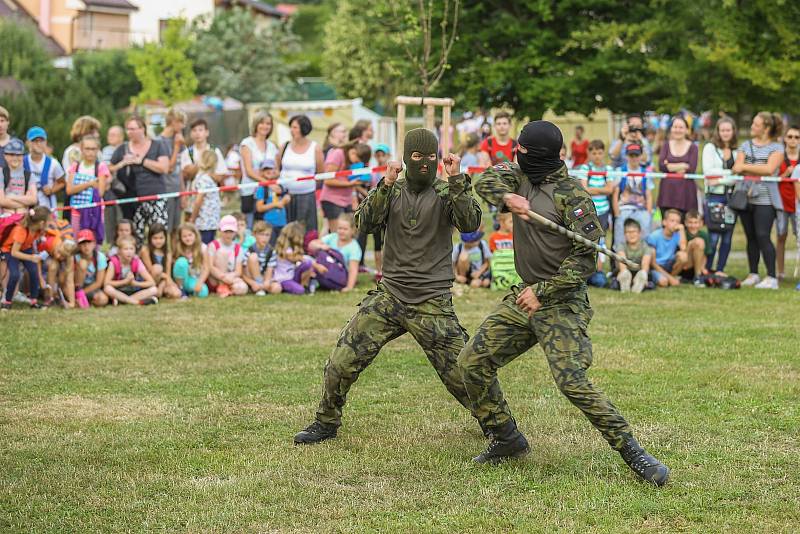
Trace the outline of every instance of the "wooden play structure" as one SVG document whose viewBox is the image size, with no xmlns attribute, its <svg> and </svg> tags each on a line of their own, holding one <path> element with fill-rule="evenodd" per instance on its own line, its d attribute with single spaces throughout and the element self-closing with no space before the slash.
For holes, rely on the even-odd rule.
<svg viewBox="0 0 800 534">
<path fill-rule="evenodd" d="M 423 108 L 424 122 L 424 127 L 435 132 L 435 119 L 436 107 L 442 107 L 442 132 L 449 132 L 451 124 L 451 111 L 454 104 L 454 100 L 450 98 L 416 97 L 399 96 L 394 100 L 397 105 L 397 153 L 401 158 L 404 150 L 403 144 L 405 135 L 406 106 L 419 106 Z M 447 154 L 451 148 L 449 135 L 443 135 L 441 142 L 441 150 L 443 154 Z"/>
</svg>

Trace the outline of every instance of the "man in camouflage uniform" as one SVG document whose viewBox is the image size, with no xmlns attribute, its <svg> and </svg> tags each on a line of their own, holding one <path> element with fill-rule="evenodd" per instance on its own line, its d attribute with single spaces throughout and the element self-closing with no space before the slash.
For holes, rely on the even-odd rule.
<svg viewBox="0 0 800 534">
<path fill-rule="evenodd" d="M 585 280 L 595 271 L 596 255 L 594 250 L 542 225 L 530 223 L 526 212 L 530 209 L 558 224 L 595 241 L 599 240 L 603 232 L 590 196 L 568 175 L 566 166 L 558 159 L 563 137 L 557 127 L 546 121 L 535 121 L 524 126 L 518 141 L 517 164 L 503 163 L 487 170 L 476 180 L 476 192 L 494 206 L 509 208 L 514 218 L 514 247 L 516 268 L 524 283 L 514 287 L 484 321 L 458 358 L 471 404 L 472 413 L 494 435 L 490 446 L 474 460 L 480 463 L 495 463 L 507 458 L 524 456 L 529 450 L 527 440 L 518 430 L 502 393 L 496 385 L 497 371 L 536 344 L 541 344 L 553 376 L 561 392 L 578 408 L 639 476 L 651 483 L 662 485 L 668 480 L 669 469 L 644 451 L 633 437 L 629 425 L 610 400 L 587 379 L 586 372 L 592 362 L 592 349 L 587 328 L 592 316 Z"/>
<path fill-rule="evenodd" d="M 313 423 L 294 437 L 295 444 L 316 443 L 336 436 L 348 391 L 359 375 L 372 361 L 385 344 L 408 331 L 422 348 L 447 389 L 463 405 L 468 408 L 468 397 L 456 360 L 468 337 L 454 313 L 450 291 L 454 277 L 451 257 L 453 226 L 460 232 L 472 232 L 480 226 L 481 209 L 472 195 L 469 176 L 459 172 L 460 158 L 451 154 L 444 161 L 448 181 L 436 180 L 438 165 L 438 141 L 430 131 L 423 129 L 409 131 L 405 139 L 404 161 L 407 168 L 405 176 L 397 179 L 400 163 L 391 162 L 384 178 L 359 206 L 355 216 L 357 226 L 362 232 L 373 233 L 383 228 L 385 232 L 383 278 L 377 289 L 370 291 L 341 333 L 324 371 L 323 394 Z"/>
</svg>

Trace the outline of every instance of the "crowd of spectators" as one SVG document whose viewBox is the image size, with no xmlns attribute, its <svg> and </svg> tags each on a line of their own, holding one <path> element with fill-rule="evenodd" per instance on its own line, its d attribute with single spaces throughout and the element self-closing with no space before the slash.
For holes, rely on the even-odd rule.
<svg viewBox="0 0 800 534">
<path fill-rule="evenodd" d="M 77 118 L 71 131 L 72 142 L 57 160 L 44 127 L 31 124 L 21 137 L 11 136 L 11 116 L 0 106 L 0 239 L 0 278 L 3 288 L 2 309 L 9 309 L 15 301 L 38 307 L 59 303 L 68 308 L 124 304 L 151 304 L 162 298 L 183 299 L 192 297 L 314 293 L 317 288 L 352 291 L 364 266 L 368 236 L 355 228 L 352 212 L 382 177 L 377 172 L 318 181 L 299 178 L 321 173 L 360 169 L 385 164 L 392 156 L 389 146 L 375 142 L 371 123 L 331 124 L 321 145 L 309 138 L 314 126 L 306 115 L 290 117 L 291 140 L 279 146 L 274 141 L 274 118 L 267 112 L 256 113 L 248 136 L 225 150 L 209 143 L 209 124 L 201 118 L 189 122 L 182 112 L 170 109 L 159 136 L 148 135 L 148 126 L 138 115 L 106 128 L 89 115 Z M 587 139 L 581 125 L 561 157 L 591 196 L 613 250 L 641 264 L 638 272 L 600 259 L 593 283 L 638 292 L 647 288 L 676 286 L 683 281 L 704 287 L 712 277 L 725 277 L 734 228 L 740 220 L 746 237 L 749 274 L 740 285 L 776 289 L 784 274 L 788 231 L 797 235 L 798 182 L 737 181 L 728 175 L 800 177 L 800 128 L 786 128 L 778 115 L 762 112 L 753 117 L 748 139 L 740 142 L 735 121 L 725 116 L 708 126 L 709 116 L 684 113 L 668 118 L 631 114 L 609 146 L 600 139 Z M 493 213 L 493 231 L 462 234 L 452 250 L 455 282 L 477 288 L 506 288 L 518 281 L 513 265 L 513 222 L 507 214 Z M 450 134 L 459 141 L 463 170 L 514 161 L 517 143 L 512 134 L 513 116 L 503 111 L 490 118 L 481 112 L 466 114 Z M 699 180 L 642 176 L 641 172 L 695 173 L 701 170 L 718 178 Z M 372 235 L 375 278 L 380 279 L 382 235 Z M 71 209 L 101 200 L 146 198 L 107 206 Z M 217 187 L 238 184 L 238 205 Z M 160 198 L 165 194 L 187 191 L 196 194 Z M 772 243 L 772 226 L 777 226 L 777 243 Z M 587 171 L 615 172 L 608 175 L 589 175 Z M 758 271 L 763 260 L 765 277 Z"/>
</svg>

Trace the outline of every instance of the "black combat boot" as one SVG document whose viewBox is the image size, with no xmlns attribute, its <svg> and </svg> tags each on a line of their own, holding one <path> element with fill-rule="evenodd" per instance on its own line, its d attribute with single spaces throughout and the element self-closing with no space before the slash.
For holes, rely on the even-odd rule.
<svg viewBox="0 0 800 534">
<path fill-rule="evenodd" d="M 626 464 L 640 477 L 645 481 L 660 487 L 667 483 L 670 471 L 669 468 L 649 454 L 642 448 L 634 438 L 630 438 L 625 444 L 619 452 Z"/>
<path fill-rule="evenodd" d="M 523 434 L 519 432 L 513 419 L 497 427 L 488 428 L 492 440 L 485 451 L 473 459 L 476 463 L 484 464 L 485 463 L 495 464 L 510 458 L 520 458 L 525 456 L 530 451 L 529 446 L 527 441 Z"/>
<path fill-rule="evenodd" d="M 313 444 L 321 442 L 328 439 L 335 438 L 337 434 L 337 427 L 332 425 L 325 424 L 315 420 L 310 426 L 295 435 L 294 440 L 295 445 L 302 444 Z"/>
</svg>

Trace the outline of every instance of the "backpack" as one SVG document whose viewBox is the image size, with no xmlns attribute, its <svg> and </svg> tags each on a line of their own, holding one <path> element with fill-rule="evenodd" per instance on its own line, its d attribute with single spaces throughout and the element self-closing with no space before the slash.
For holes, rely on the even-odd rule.
<svg viewBox="0 0 800 534">
<path fill-rule="evenodd" d="M 239 242 L 234 242 L 234 249 L 233 258 L 234 263 L 239 256 L 241 251 L 241 246 Z M 211 243 L 214 247 L 217 252 L 221 247 L 221 243 L 215 238 Z"/>
<path fill-rule="evenodd" d="M 46 187 L 49 176 L 52 162 L 52 157 L 45 155 L 44 158 L 44 162 L 40 178 L 39 188 Z M 23 164 L 24 170 L 30 174 L 31 173 L 30 162 L 30 156 L 26 154 L 23 160 Z M 27 181 L 26 183 L 26 191 L 27 189 Z"/>
<path fill-rule="evenodd" d="M 195 164 L 194 155 L 194 144 L 187 149 L 187 150 L 189 157 L 190 160 L 192 164 Z M 213 144 L 208 144 L 208 146 L 206 150 L 216 151 L 216 146 L 212 145 Z"/>
<path fill-rule="evenodd" d="M 25 214 L 20 213 L 18 214 L 13 214 L 9 216 L 0 218 L 0 244 L 4 243 L 10 234 L 14 227 L 18 225 L 23 219 Z"/>
<path fill-rule="evenodd" d="M 117 281 L 122 279 L 122 269 L 121 262 L 118 256 L 114 255 L 107 260 L 114 268 L 114 276 L 112 280 Z M 134 256 L 131 263 L 131 270 L 134 274 L 138 273 L 143 266 L 138 256 Z M 95 258 L 95 266 L 96 264 L 96 256 Z"/>
<path fill-rule="evenodd" d="M 618 198 L 621 198 L 624 191 L 626 187 L 628 177 L 626 173 L 621 179 L 619 185 L 619 194 Z M 647 178 L 643 176 L 641 184 L 642 192 L 642 196 L 646 197 Z M 637 172 L 645 172 L 641 170 Z M 627 167 L 625 170 L 627 171 Z"/>
<path fill-rule="evenodd" d="M 316 279 L 319 283 L 321 288 L 336 291 L 343 289 L 347 284 L 348 274 L 343 255 L 338 251 L 334 249 L 328 250 L 321 250 L 316 253 L 315 260 L 329 270 L 325 274 L 318 273 Z"/>
<path fill-rule="evenodd" d="M 502 162 L 498 159 L 494 149 L 494 136 L 489 136 L 487 139 L 487 145 L 489 152 L 490 158 L 492 165 L 495 165 Z M 511 139 L 512 145 L 512 155 L 516 149 L 518 145 L 517 141 L 513 138 Z"/>
<path fill-rule="evenodd" d="M 11 176 L 9 167 L 3 166 L 3 184 L 4 192 L 8 187 L 11 180 Z M 25 193 L 27 193 L 29 186 L 31 174 L 30 170 L 24 168 L 23 172 L 24 174 L 24 189 Z"/>
</svg>

